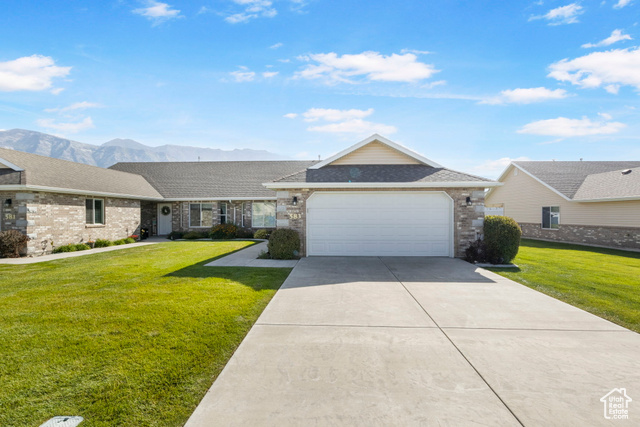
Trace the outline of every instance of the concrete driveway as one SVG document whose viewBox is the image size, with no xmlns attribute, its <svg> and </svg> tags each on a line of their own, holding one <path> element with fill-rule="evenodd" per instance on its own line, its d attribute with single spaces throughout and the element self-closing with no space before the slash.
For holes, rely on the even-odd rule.
<svg viewBox="0 0 640 427">
<path fill-rule="evenodd" d="M 323 257 L 302 259 L 272 300 L 191 417 L 186 426 L 313 426 L 336 425 L 386 426 L 390 425 L 487 426 L 556 426 L 637 425 L 640 421 L 640 335 L 458 259 L 371 257 L 345 258 Z M 615 388 L 624 388 L 633 401 L 628 404 L 629 420 L 606 420 L 600 398 Z"/>
</svg>

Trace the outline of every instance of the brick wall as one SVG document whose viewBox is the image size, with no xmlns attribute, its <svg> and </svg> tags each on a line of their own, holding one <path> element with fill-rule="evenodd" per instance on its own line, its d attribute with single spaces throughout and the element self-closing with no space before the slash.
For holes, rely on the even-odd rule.
<svg viewBox="0 0 640 427">
<path fill-rule="evenodd" d="M 40 255 L 51 252 L 53 247 L 99 239 L 117 240 L 139 233 L 140 219 L 140 201 L 128 199 L 110 198 L 103 198 L 105 209 L 105 225 L 86 224 L 85 196 L 39 192 L 18 192 L 14 193 L 1 193 L 0 199 L 12 198 L 12 207 L 8 209 L 2 208 L 3 218 L 7 218 L 7 214 L 16 218 L 9 221 L 3 219 L 2 231 L 9 227 L 17 229 L 27 234 L 30 239 L 27 249 L 27 255 Z"/>
<path fill-rule="evenodd" d="M 185 232 L 192 231 L 196 231 L 200 232 L 210 230 L 211 227 L 191 227 L 189 221 L 189 205 L 192 203 L 205 203 L 213 205 L 213 216 L 212 220 L 213 226 L 220 224 L 220 207 L 221 203 L 226 203 L 227 207 L 227 222 L 237 224 L 238 226 L 242 225 L 244 216 L 244 228 L 252 228 L 252 203 L 255 201 L 199 201 L 195 200 L 186 202 L 172 202 L 172 230 Z"/>
<path fill-rule="evenodd" d="M 480 190 L 463 188 L 432 188 L 424 191 L 429 192 L 445 192 L 453 199 L 454 213 L 454 253 L 456 257 L 464 257 L 464 251 L 482 232 L 484 217 L 484 191 Z M 278 228 L 291 228 L 299 232 L 301 239 L 301 255 L 306 256 L 306 201 L 315 191 L 377 191 L 423 191 L 417 189 L 301 189 L 297 190 L 283 190 L 277 191 L 277 218 Z M 293 196 L 297 197 L 297 205 L 293 207 L 292 202 Z M 467 206 L 466 198 L 471 197 L 472 206 Z"/>
<path fill-rule="evenodd" d="M 524 223 L 520 223 L 523 232 L 522 236 L 528 238 L 592 245 L 605 246 L 616 248 L 629 249 L 640 249 L 640 229 L 638 228 L 593 226 L 571 225 L 561 224 L 557 230 L 542 229 L 540 224 Z"/>
</svg>

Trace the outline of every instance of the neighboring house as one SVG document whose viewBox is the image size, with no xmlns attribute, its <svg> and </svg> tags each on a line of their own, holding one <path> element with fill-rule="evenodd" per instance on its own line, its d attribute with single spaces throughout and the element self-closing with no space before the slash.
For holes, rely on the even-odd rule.
<svg viewBox="0 0 640 427">
<path fill-rule="evenodd" d="M 512 162 L 498 179 L 504 186 L 490 189 L 486 197 L 485 206 L 503 209 L 504 215 L 514 218 L 522 228 L 524 237 L 623 248 L 640 248 L 640 161 L 531 161 L 527 162 Z"/>
<path fill-rule="evenodd" d="M 463 256 L 465 248 L 482 233 L 485 189 L 501 183 L 448 169 L 378 135 L 374 135 L 324 161 L 169 162 L 149 163 L 118 163 L 108 170 L 7 150 L 0 152 L 0 163 L 5 165 L 6 173 L 0 172 L 0 197 L 9 200 L 8 208 L 18 220 L 7 226 L 22 229 L 37 242 L 46 236 L 58 245 L 101 237 L 114 238 L 138 231 L 140 226 L 149 228 L 153 234 L 165 235 L 175 231 L 206 231 L 216 224 L 232 223 L 249 228 L 291 228 L 301 233 L 301 255 L 380 256 Z M 30 251 L 34 252 L 35 245 L 30 242 Z M 101 222 L 98 228 L 90 221 Z M 123 215 L 127 220 L 116 220 Z"/>
<path fill-rule="evenodd" d="M 17 229 L 30 236 L 27 254 L 40 254 L 51 251 L 52 247 L 70 243 L 86 242 L 100 238 L 112 240 L 120 239 L 139 232 L 141 200 L 162 200 L 161 196 L 142 176 L 6 149 L 0 148 L 0 230 Z"/>
</svg>

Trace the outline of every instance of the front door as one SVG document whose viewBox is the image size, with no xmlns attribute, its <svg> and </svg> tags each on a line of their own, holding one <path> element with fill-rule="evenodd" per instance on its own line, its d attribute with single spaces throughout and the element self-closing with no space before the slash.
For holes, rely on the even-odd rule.
<svg viewBox="0 0 640 427">
<path fill-rule="evenodd" d="M 158 204 L 158 218 L 157 225 L 158 229 L 157 231 L 158 235 L 167 235 L 171 233 L 172 229 L 172 204 Z"/>
</svg>

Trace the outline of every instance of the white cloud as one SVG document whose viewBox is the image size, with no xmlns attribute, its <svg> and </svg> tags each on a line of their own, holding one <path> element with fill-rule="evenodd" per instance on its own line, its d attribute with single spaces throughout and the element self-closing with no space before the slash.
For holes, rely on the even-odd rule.
<svg viewBox="0 0 640 427">
<path fill-rule="evenodd" d="M 613 7 L 617 9 L 623 8 L 624 7 L 630 4 L 632 0 L 619 0 Z"/>
<path fill-rule="evenodd" d="M 316 126 L 307 127 L 307 130 L 313 132 L 348 134 L 364 135 L 365 136 L 373 133 L 390 134 L 397 132 L 396 127 L 379 123 L 370 122 L 362 119 L 373 114 L 374 109 L 362 110 L 354 109 L 346 110 L 315 108 L 311 108 L 300 115 L 293 113 L 286 114 L 284 117 L 294 119 L 300 116 L 307 122 L 325 122 Z"/>
<path fill-rule="evenodd" d="M 243 11 L 226 17 L 225 21 L 232 24 L 240 23 L 244 23 L 259 17 L 264 17 L 271 18 L 277 16 L 277 10 L 272 7 L 272 1 L 268 0 L 232 0 L 236 4 L 244 7 Z"/>
<path fill-rule="evenodd" d="M 256 75 L 256 73 L 252 71 L 248 71 L 250 70 L 248 68 L 244 66 L 239 66 L 240 69 L 229 73 L 231 74 L 229 75 L 233 76 L 236 82 L 249 82 L 254 80 Z"/>
<path fill-rule="evenodd" d="M 321 120 L 333 122 L 355 119 L 361 119 L 370 115 L 374 112 L 373 108 L 366 110 L 352 109 L 348 110 L 328 109 L 318 108 L 312 108 L 303 113 L 302 115 L 305 121 L 310 122 Z"/>
<path fill-rule="evenodd" d="M 162 3 L 151 0 L 147 0 L 146 3 L 149 6 L 142 8 L 134 9 L 132 12 L 147 18 L 152 21 L 154 26 L 171 19 L 173 19 L 181 17 L 180 10 L 175 9 L 171 9 L 171 6 L 166 3 Z"/>
<path fill-rule="evenodd" d="M 527 104 L 539 102 L 543 102 L 548 100 L 561 99 L 566 98 L 568 95 L 565 90 L 561 89 L 552 90 L 542 87 L 536 88 L 519 88 L 511 90 L 507 90 L 501 91 L 499 96 L 488 98 L 480 102 L 482 104 L 489 104 L 491 105 L 513 103 L 518 104 Z"/>
<path fill-rule="evenodd" d="M 344 82 L 349 83 L 358 83 L 354 78 L 360 77 L 360 80 L 396 82 L 416 82 L 430 77 L 438 71 L 431 65 L 417 61 L 417 56 L 411 53 L 401 54 L 393 54 L 389 56 L 382 55 L 378 52 L 369 51 L 358 54 L 347 54 L 340 56 L 335 53 L 310 54 L 297 59 L 316 62 L 307 66 L 303 70 L 296 73 L 295 77 L 310 79 L 323 79 L 330 83 Z"/>
<path fill-rule="evenodd" d="M 65 133 L 77 133 L 83 130 L 90 129 L 95 127 L 91 118 L 92 117 L 85 117 L 82 121 L 74 123 L 65 123 L 57 122 L 53 119 L 40 119 L 36 121 L 37 125 L 44 128 L 53 129 Z"/>
<path fill-rule="evenodd" d="M 51 57 L 47 57 L 40 55 L 34 55 L 27 57 L 23 57 L 13 60 L 4 62 L 0 62 L 0 91 L 38 91 L 50 89 L 52 85 L 52 79 L 58 77 L 66 77 L 69 73 L 72 67 L 64 67 L 56 66 L 54 61 Z"/>
<path fill-rule="evenodd" d="M 279 43 L 281 42 L 277 43 L 276 43 L 268 47 L 271 49 L 277 49 L 283 46 L 283 43 Z"/>
<path fill-rule="evenodd" d="M 54 95 L 58 95 L 65 90 L 63 89 L 65 88 L 55 88 L 51 90 L 50 89 L 50 93 Z"/>
<path fill-rule="evenodd" d="M 610 36 L 597 43 L 587 43 L 582 45 L 581 47 L 586 48 L 592 48 L 597 47 L 608 46 L 620 41 L 627 40 L 632 40 L 632 37 L 630 35 L 622 34 L 622 30 L 617 29 L 612 32 Z"/>
<path fill-rule="evenodd" d="M 430 54 L 433 52 L 420 50 L 413 49 L 409 49 L 405 48 L 406 49 L 402 49 L 401 52 L 403 54 L 407 53 L 422 54 L 427 55 L 425 54 Z"/>
<path fill-rule="evenodd" d="M 609 118 L 603 117 L 603 121 L 593 121 L 585 117 L 581 119 L 571 119 L 563 117 L 558 118 L 538 121 L 527 124 L 517 131 L 517 133 L 549 136 L 564 137 L 569 137 L 612 134 L 618 132 L 627 125 L 619 122 L 611 122 Z"/>
<path fill-rule="evenodd" d="M 90 108 L 97 108 L 102 106 L 100 104 L 85 101 L 81 102 L 75 103 L 65 107 L 45 109 L 44 111 L 50 113 L 59 112 L 57 113 L 62 113 L 75 110 L 82 110 Z"/>
<path fill-rule="evenodd" d="M 566 81 L 583 88 L 594 88 L 602 86 L 611 93 L 616 93 L 620 85 L 633 86 L 640 90 L 640 48 L 633 49 L 620 49 L 601 52 L 594 52 L 587 55 L 570 60 L 564 59 L 550 65 L 551 72 L 547 75 L 560 81 Z"/>
<path fill-rule="evenodd" d="M 583 13 L 584 13 L 584 8 L 577 3 L 571 3 L 571 4 L 553 9 L 543 15 L 532 16 L 529 21 L 540 19 L 544 19 L 548 21 L 548 25 L 556 26 L 557 25 L 578 23 L 579 21 L 577 17 Z"/>
<path fill-rule="evenodd" d="M 276 71 L 271 71 L 273 72 L 263 72 L 262 75 L 265 78 L 270 78 L 274 77 L 280 73 Z"/>
</svg>

